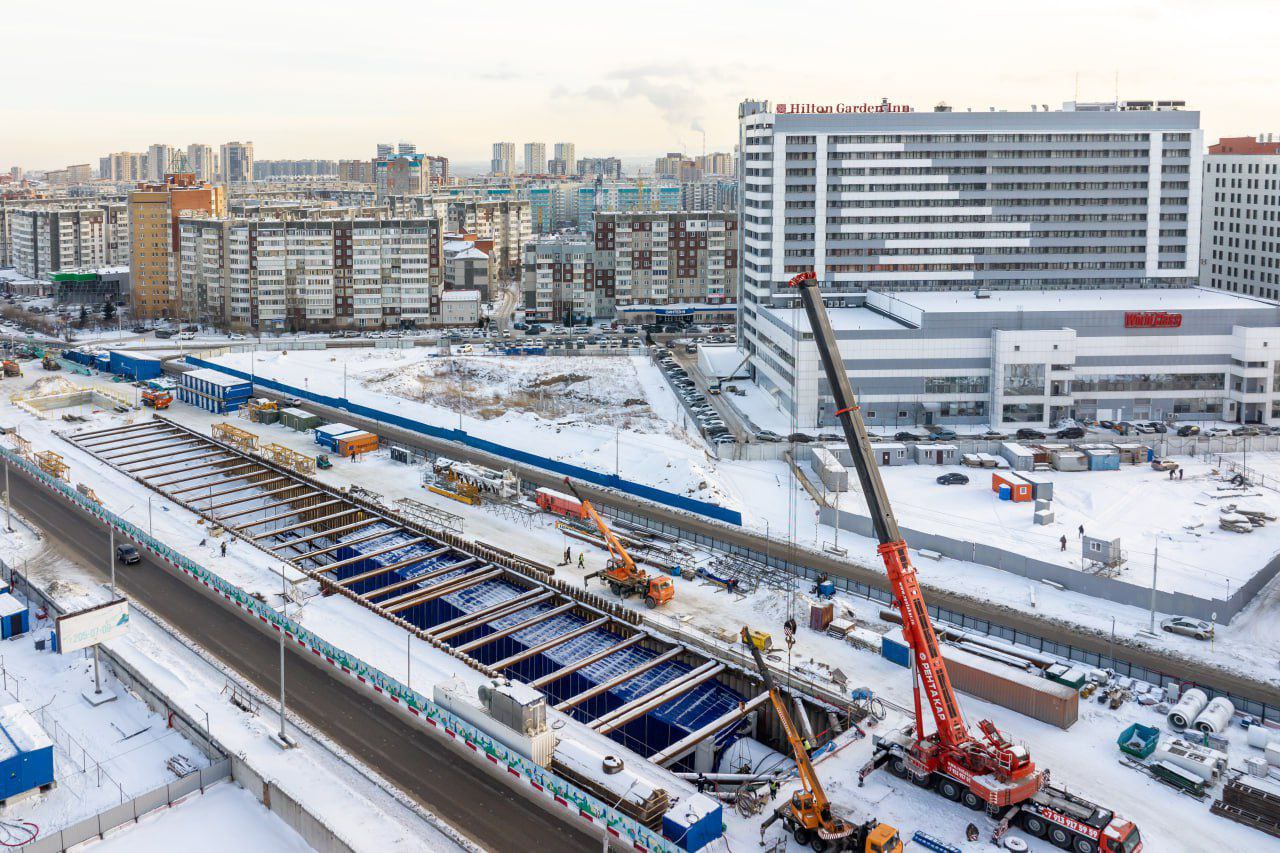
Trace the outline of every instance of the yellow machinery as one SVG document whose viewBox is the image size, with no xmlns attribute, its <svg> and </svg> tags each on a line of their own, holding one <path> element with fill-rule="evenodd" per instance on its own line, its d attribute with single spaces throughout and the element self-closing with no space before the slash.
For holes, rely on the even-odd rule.
<svg viewBox="0 0 1280 853">
<path fill-rule="evenodd" d="M 262 423 L 273 423 L 278 418 L 279 408 L 277 401 L 267 398 L 251 398 L 242 409 L 250 420 Z"/>
<path fill-rule="evenodd" d="M 473 484 L 462 482 L 457 482 L 453 484 L 458 491 L 454 491 L 433 485 L 427 485 L 426 488 L 433 493 L 470 505 L 479 505 L 481 501 L 477 489 Z"/>
<path fill-rule="evenodd" d="M 83 483 L 77 483 L 77 491 L 90 500 L 96 503 L 100 504 L 102 503 L 92 488 Z"/>
<path fill-rule="evenodd" d="M 32 452 L 32 446 L 29 440 L 15 433 L 12 433 L 8 436 L 14 445 L 15 451 L 24 458 L 30 459 Z"/>
<path fill-rule="evenodd" d="M 275 443 L 271 443 L 261 447 L 261 455 L 276 464 L 304 474 L 313 474 L 316 469 L 316 459 L 311 456 L 304 454 L 282 445 Z"/>
<path fill-rule="evenodd" d="M 791 717 L 784 699 L 764 661 L 755 637 L 757 633 L 744 626 L 741 633 L 742 642 L 749 648 L 793 752 L 803 789 L 794 792 L 789 800 L 761 825 L 761 833 L 780 818 L 799 845 L 812 845 L 815 851 L 835 850 L 862 853 L 900 853 L 902 845 L 896 828 L 871 819 L 859 825 L 834 815 L 803 741 Z"/>
<path fill-rule="evenodd" d="M 35 459 L 40 470 L 52 476 L 65 480 L 69 480 L 69 467 L 58 453 L 51 451 L 42 451 L 35 454 Z"/>
<path fill-rule="evenodd" d="M 212 437 L 246 453 L 254 452 L 257 448 L 258 437 L 252 433 L 228 423 L 223 423 L 212 424 L 211 431 Z"/>
</svg>

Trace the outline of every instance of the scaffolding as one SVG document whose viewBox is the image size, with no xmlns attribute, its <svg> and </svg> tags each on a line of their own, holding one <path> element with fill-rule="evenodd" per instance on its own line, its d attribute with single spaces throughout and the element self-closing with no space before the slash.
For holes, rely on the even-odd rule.
<svg viewBox="0 0 1280 853">
<path fill-rule="evenodd" d="M 35 454 L 35 459 L 40 470 L 52 476 L 69 481 L 69 467 L 58 452 L 50 451 L 42 451 Z"/>
<path fill-rule="evenodd" d="M 247 453 L 256 452 L 258 437 L 252 433 L 226 422 L 213 424 L 211 428 L 211 434 L 214 439 L 229 445 L 242 452 Z"/>
<path fill-rule="evenodd" d="M 464 526 L 464 519 L 460 516 L 434 507 L 409 498 L 400 498 L 396 502 L 401 508 L 403 514 L 420 522 L 429 528 L 449 531 L 462 535 Z"/>
<path fill-rule="evenodd" d="M 32 446 L 29 440 L 15 433 L 10 433 L 9 438 L 13 442 L 16 453 L 24 458 L 31 459 Z"/>
<path fill-rule="evenodd" d="M 316 469 L 316 459 L 311 456 L 276 443 L 271 443 L 261 447 L 261 455 L 273 463 L 302 474 L 314 474 Z"/>
</svg>

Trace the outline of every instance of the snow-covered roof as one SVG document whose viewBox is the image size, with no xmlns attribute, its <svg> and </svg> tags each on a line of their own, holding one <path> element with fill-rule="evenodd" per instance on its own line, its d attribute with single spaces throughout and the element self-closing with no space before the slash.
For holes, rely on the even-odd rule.
<svg viewBox="0 0 1280 853">
<path fill-rule="evenodd" d="M 237 378 L 213 369 L 201 368 L 181 374 L 183 379 L 189 378 L 204 381 L 222 387 L 231 387 L 246 384 L 247 380 Z"/>
<path fill-rule="evenodd" d="M 464 250 L 460 251 L 454 256 L 454 260 L 488 259 L 489 255 L 481 250 L 473 246 Z"/>
<path fill-rule="evenodd" d="M 27 606 L 9 593 L 0 594 L 0 618 L 6 618 L 26 610 Z"/>
<path fill-rule="evenodd" d="M 892 298 L 928 313 L 1023 311 L 1178 311 L 1222 309 L 1275 308 L 1267 303 L 1219 290 L 1196 287 L 1185 288 L 1088 290 L 1002 290 L 982 291 L 982 298 L 977 298 L 972 291 L 942 291 L 894 292 Z"/>
<path fill-rule="evenodd" d="M 52 741 L 28 710 L 19 703 L 12 703 L 0 708 L 0 728 L 7 735 L 6 739 L 0 740 L 0 751 L 5 759 L 18 752 L 30 752 L 52 746 Z"/>
<path fill-rule="evenodd" d="M 441 297 L 442 301 L 455 302 L 473 301 L 480 302 L 480 291 L 476 290 L 447 290 L 443 292 Z"/>
<path fill-rule="evenodd" d="M 337 423 L 315 427 L 315 432 L 322 435 L 337 436 L 343 435 L 354 432 L 361 432 L 357 428 L 346 424 Z"/>
<path fill-rule="evenodd" d="M 849 307 L 845 308 L 829 308 L 827 312 L 833 329 L 838 331 L 879 330 L 898 330 L 912 328 L 901 321 L 864 307 Z M 757 310 L 777 317 L 785 327 L 797 328 L 803 332 L 810 331 L 809 321 L 804 311 L 798 307 L 794 309 L 761 307 Z"/>
</svg>

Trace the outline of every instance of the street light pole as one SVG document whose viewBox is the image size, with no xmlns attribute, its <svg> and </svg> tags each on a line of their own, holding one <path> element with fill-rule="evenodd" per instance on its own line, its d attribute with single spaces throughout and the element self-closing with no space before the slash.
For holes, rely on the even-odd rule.
<svg viewBox="0 0 1280 853">
<path fill-rule="evenodd" d="M 116 562 L 114 540 L 114 525 L 109 525 L 109 549 L 110 579 L 111 596 L 114 601 L 116 597 L 116 581 L 115 576 L 116 566 Z"/>
<path fill-rule="evenodd" d="M 12 524 L 11 505 L 10 490 L 9 465 L 7 459 L 4 460 L 5 482 L 5 499 L 6 521 L 6 531 L 13 532 Z"/>
<path fill-rule="evenodd" d="M 1150 618 L 1149 631 L 1154 635 L 1155 629 L 1155 615 L 1158 569 L 1158 540 L 1155 546 L 1153 564 L 1153 574 L 1150 601 Z"/>
<path fill-rule="evenodd" d="M 286 705 L 285 682 L 285 626 L 284 622 L 287 612 L 287 580 L 285 570 L 282 563 L 280 570 L 282 581 L 282 599 L 281 614 L 282 622 L 279 633 L 280 637 L 279 651 L 280 655 L 280 729 L 279 736 L 282 744 L 288 745 L 286 730 Z"/>
</svg>

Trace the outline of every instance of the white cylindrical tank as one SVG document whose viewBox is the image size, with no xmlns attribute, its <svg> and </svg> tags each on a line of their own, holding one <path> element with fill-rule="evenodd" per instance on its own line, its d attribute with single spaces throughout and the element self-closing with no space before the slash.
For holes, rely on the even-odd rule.
<svg viewBox="0 0 1280 853">
<path fill-rule="evenodd" d="M 775 773 L 789 773 L 795 770 L 797 765 L 793 759 L 752 738 L 739 738 L 722 752 L 715 770 L 720 773 L 744 773 L 763 777 Z"/>
<path fill-rule="evenodd" d="M 1262 724 L 1256 723 L 1247 729 L 1247 742 L 1250 747 L 1261 749 L 1265 749 L 1271 738 L 1271 731 Z"/>
<path fill-rule="evenodd" d="M 1235 711 L 1233 704 L 1224 697 L 1217 697 L 1211 701 L 1195 719 L 1193 724 L 1196 729 L 1202 732 L 1216 734 L 1226 731 L 1229 726 Z"/>
<path fill-rule="evenodd" d="M 1185 692 L 1174 707 L 1170 709 L 1167 718 L 1170 726 L 1177 730 L 1185 729 L 1195 720 L 1208 704 L 1208 696 L 1201 690 L 1193 688 Z"/>
</svg>

